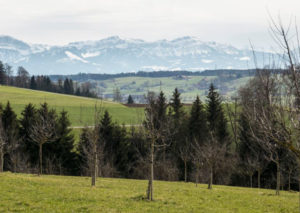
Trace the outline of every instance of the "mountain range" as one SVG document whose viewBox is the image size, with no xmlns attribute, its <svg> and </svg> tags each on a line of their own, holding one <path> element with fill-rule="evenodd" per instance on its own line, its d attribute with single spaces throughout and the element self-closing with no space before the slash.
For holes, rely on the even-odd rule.
<svg viewBox="0 0 300 213">
<path fill-rule="evenodd" d="M 203 42 L 199 38 L 186 36 L 172 40 L 161 40 L 150 42 L 139 39 L 123 39 L 117 36 L 109 37 L 104 39 L 93 41 L 89 41 L 73 42 L 66 45 L 59 46 L 55 46 L 39 44 L 31 44 L 14 38 L 9 36 L 0 36 L 0 60 L 11 65 L 15 68 L 21 65 L 32 74 L 41 74 L 45 75 L 62 74 L 93 73 L 109 73 L 111 74 L 125 72 L 169 70 L 181 70 L 198 71 L 210 69 L 243 69 L 254 68 L 253 57 L 253 51 L 250 49 L 240 49 L 231 45 L 214 42 Z M 270 53 L 259 51 L 255 51 L 255 55 L 258 63 L 262 63 L 264 57 Z"/>
</svg>

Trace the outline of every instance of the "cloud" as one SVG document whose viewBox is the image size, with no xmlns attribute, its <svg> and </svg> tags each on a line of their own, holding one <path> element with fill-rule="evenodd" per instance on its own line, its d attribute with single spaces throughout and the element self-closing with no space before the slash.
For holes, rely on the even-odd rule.
<svg viewBox="0 0 300 213">
<path fill-rule="evenodd" d="M 208 1 L 196 0 L 108 0 L 54 0 L 50 1 L 30 0 L 23 1 L 17 0 L 12 0 L 8 1 L 0 0 L 1 5 L 0 10 L 0 34 L 7 34 L 28 41 L 33 42 L 53 44 L 64 44 L 72 41 L 83 40 L 91 40 L 98 39 L 113 35 L 119 35 L 124 37 L 139 38 L 147 40 L 153 40 L 166 38 L 171 39 L 176 37 L 188 35 L 200 37 L 205 41 L 210 40 L 229 43 L 240 46 L 248 45 L 248 40 L 251 39 L 260 46 L 265 44 L 268 39 L 268 18 L 267 9 L 276 16 L 279 11 L 285 20 L 289 20 L 291 14 L 295 15 L 300 13 L 300 1 L 290 0 L 254 0 L 250 1 L 232 0 L 212 0 Z"/>
</svg>

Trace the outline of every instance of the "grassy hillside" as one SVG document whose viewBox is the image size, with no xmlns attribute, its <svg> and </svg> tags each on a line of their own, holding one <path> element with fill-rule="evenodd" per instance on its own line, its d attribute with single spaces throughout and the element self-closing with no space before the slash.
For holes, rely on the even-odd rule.
<svg viewBox="0 0 300 213">
<path fill-rule="evenodd" d="M 159 78 L 145 77 L 127 77 L 108 79 L 109 80 L 96 81 L 97 90 L 106 97 L 110 98 L 113 96 L 115 88 L 120 88 L 121 94 L 123 94 L 125 99 L 130 94 L 136 97 L 141 97 L 149 91 L 159 92 L 162 89 L 168 98 L 170 98 L 175 88 L 177 87 L 181 93 L 181 96 L 184 102 L 191 103 L 195 98 L 197 94 L 204 100 L 208 90 L 210 83 L 214 83 L 215 86 L 219 89 L 221 94 L 225 97 L 229 97 L 236 93 L 238 89 L 248 81 L 251 77 L 231 78 L 233 79 L 223 78 L 219 76 L 181 76 L 177 77 L 163 77 Z"/>
<path fill-rule="evenodd" d="M 275 196 L 273 190 L 255 189 L 235 187 L 219 186 L 214 186 L 213 190 L 208 190 L 206 185 L 199 185 L 197 187 L 192 183 L 155 181 L 154 186 L 155 202 L 150 202 L 144 199 L 147 183 L 145 180 L 137 180 L 98 178 L 96 188 L 90 188 L 90 178 L 84 177 L 44 176 L 40 177 L 33 175 L 2 173 L 0 176 L 0 212 L 201 212 L 205 213 L 216 212 L 228 213 L 237 212 L 252 212 L 250 213 L 267 212 L 273 213 L 280 212 L 298 212 L 298 193 L 292 192 L 281 192 L 281 196 Z"/>
<path fill-rule="evenodd" d="M 113 120 L 120 123 L 131 124 L 135 124 L 140 123 L 140 120 L 143 115 L 143 109 L 139 108 L 132 108 L 126 107 L 118 103 L 82 97 L 60 94 L 38 91 L 4 86 L 0 86 L 0 103 L 5 104 L 9 100 L 14 110 L 20 115 L 21 112 L 26 104 L 31 103 L 35 104 L 38 108 L 41 103 L 46 102 L 53 108 L 55 108 L 58 112 L 64 109 L 64 110 L 68 111 L 70 120 L 71 120 L 73 126 L 93 125 L 94 119 L 95 103 L 99 106 L 103 106 L 103 109 L 107 109 L 112 116 Z"/>
</svg>

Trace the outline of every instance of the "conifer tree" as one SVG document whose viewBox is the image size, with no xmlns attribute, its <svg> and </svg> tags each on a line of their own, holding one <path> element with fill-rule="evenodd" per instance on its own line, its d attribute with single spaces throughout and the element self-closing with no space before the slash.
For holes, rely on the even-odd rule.
<svg viewBox="0 0 300 213">
<path fill-rule="evenodd" d="M 26 105 L 24 109 L 21 114 L 22 116 L 20 120 L 20 130 L 19 134 L 22 139 L 22 148 L 25 153 L 29 155 L 29 161 L 33 164 L 37 163 L 38 155 L 38 150 L 36 149 L 36 145 L 32 140 L 30 137 L 32 124 L 33 126 L 36 121 L 37 116 L 37 112 L 34 106 L 30 103 L 31 104 Z"/>
<path fill-rule="evenodd" d="M 73 81 L 71 78 L 69 81 L 70 86 L 70 90 L 69 94 L 74 94 L 74 86 Z"/>
<path fill-rule="evenodd" d="M 175 119 L 175 123 L 176 121 L 177 123 L 184 114 L 183 108 L 183 104 L 181 102 L 180 94 L 177 88 L 175 88 L 175 89 L 172 96 L 170 106 L 172 107 L 172 111 L 174 119 Z"/>
<path fill-rule="evenodd" d="M 199 97 L 198 95 L 193 103 L 192 108 L 190 113 L 189 124 L 190 138 L 191 140 L 196 139 L 200 142 L 203 143 L 207 135 L 207 124 L 206 113 L 203 105 Z"/>
<path fill-rule="evenodd" d="M 35 76 L 32 76 L 30 82 L 30 89 L 36 90 L 37 88 L 37 84 L 35 78 Z"/>
<path fill-rule="evenodd" d="M 108 140 L 112 135 L 113 124 L 112 123 L 111 117 L 108 111 L 106 109 L 104 113 L 104 114 L 100 122 L 100 133 L 102 137 L 106 140 Z"/>
<path fill-rule="evenodd" d="M 3 130 L 5 131 L 6 141 L 6 148 L 7 146 L 6 154 L 4 157 L 4 162 L 7 162 L 4 164 L 4 168 L 8 168 L 13 165 L 13 171 L 16 172 L 16 162 L 13 163 L 12 160 L 16 155 L 18 148 L 19 137 L 18 132 L 18 123 L 17 116 L 11 107 L 9 102 L 7 102 L 7 104 L 2 113 L 2 120 Z"/>
<path fill-rule="evenodd" d="M 111 154 L 113 151 L 113 126 L 110 115 L 109 114 L 107 110 L 105 110 L 104 114 L 101 120 L 100 121 L 99 133 L 100 137 L 100 143 L 105 143 L 101 145 L 104 146 L 104 150 L 107 156 L 111 156 Z"/>
<path fill-rule="evenodd" d="M 7 102 L 7 104 L 2 113 L 2 119 L 4 130 L 6 131 L 8 138 L 13 136 L 12 135 L 12 134 L 16 134 L 18 127 L 17 115 L 15 113 L 11 107 L 10 102 Z"/>
<path fill-rule="evenodd" d="M 134 101 L 131 95 L 128 96 L 127 104 L 134 104 Z"/>
<path fill-rule="evenodd" d="M 72 129 L 69 128 L 71 124 L 69 120 L 67 112 L 63 110 L 64 111 L 61 111 L 59 116 L 57 120 L 56 131 L 56 136 L 57 140 L 52 143 L 45 145 L 45 149 L 49 152 L 54 156 L 55 156 L 56 162 L 54 162 L 58 168 L 60 173 L 64 172 L 65 173 L 69 173 L 69 174 L 77 172 L 79 168 L 76 164 L 75 153 L 73 153 L 74 143 L 74 136 L 72 133 Z"/>
<path fill-rule="evenodd" d="M 162 90 L 157 98 L 156 98 L 154 110 L 158 112 L 155 113 L 156 118 L 154 119 L 155 125 L 157 129 L 163 128 L 167 121 L 167 111 L 168 105 L 166 101 L 166 98 Z"/>
<path fill-rule="evenodd" d="M 70 82 L 68 78 L 67 77 L 64 81 L 64 93 L 67 94 L 71 94 L 71 87 Z"/>
<path fill-rule="evenodd" d="M 228 143 L 228 137 L 229 135 L 227 127 L 227 120 L 226 120 L 222 106 L 222 101 L 220 96 L 213 85 L 214 84 L 210 84 L 209 92 L 207 98 L 207 118 L 209 130 L 211 133 L 215 135 L 215 136 L 221 144 Z"/>
</svg>

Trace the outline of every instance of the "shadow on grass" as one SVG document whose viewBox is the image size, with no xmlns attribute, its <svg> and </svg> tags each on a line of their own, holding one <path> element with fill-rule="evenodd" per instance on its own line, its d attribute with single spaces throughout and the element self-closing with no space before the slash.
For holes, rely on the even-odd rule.
<svg viewBox="0 0 300 213">
<path fill-rule="evenodd" d="M 147 196 L 142 195 L 139 195 L 132 197 L 129 199 L 136 201 L 148 201 L 146 202 L 150 201 L 145 197 Z"/>
<path fill-rule="evenodd" d="M 139 195 L 132 197 L 129 199 L 134 201 L 141 202 L 156 203 L 160 203 L 164 205 L 176 205 L 176 202 L 171 200 L 165 200 L 155 199 L 152 201 L 148 200 L 145 195 Z"/>
</svg>

